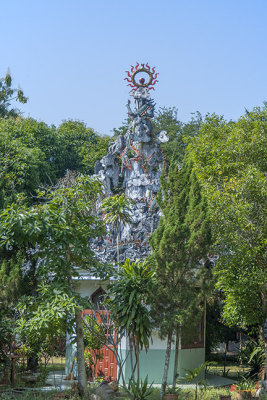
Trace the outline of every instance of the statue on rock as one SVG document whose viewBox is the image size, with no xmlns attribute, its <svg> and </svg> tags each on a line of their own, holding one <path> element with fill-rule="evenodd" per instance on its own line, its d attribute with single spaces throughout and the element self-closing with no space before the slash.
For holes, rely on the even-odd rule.
<svg viewBox="0 0 267 400">
<path fill-rule="evenodd" d="M 160 216 L 160 211 L 155 205 L 155 198 L 160 186 L 160 178 L 164 165 L 164 156 L 160 148 L 160 143 L 168 142 L 168 137 L 165 131 L 155 132 L 153 122 L 155 104 L 150 95 L 150 90 L 154 90 L 158 74 L 147 63 L 146 65 L 137 63 L 135 67 L 132 66 L 125 79 L 132 88 L 130 95 L 134 101 L 134 110 L 129 99 L 127 107 L 130 120 L 126 134 L 118 136 L 114 142 L 109 146 L 108 154 L 95 164 L 95 174 L 103 183 L 103 197 L 110 197 L 115 194 L 122 193 L 131 200 L 131 222 L 120 226 L 119 250 L 120 262 L 124 262 L 127 257 L 132 261 L 145 258 L 150 251 L 148 240 L 149 235 L 157 228 Z M 109 235 L 101 241 L 95 241 L 94 246 L 96 252 L 101 260 L 111 263 L 116 261 L 116 247 L 115 242 L 117 234 L 112 230 L 112 226 L 108 226 Z M 138 74 L 140 77 L 137 82 Z"/>
</svg>

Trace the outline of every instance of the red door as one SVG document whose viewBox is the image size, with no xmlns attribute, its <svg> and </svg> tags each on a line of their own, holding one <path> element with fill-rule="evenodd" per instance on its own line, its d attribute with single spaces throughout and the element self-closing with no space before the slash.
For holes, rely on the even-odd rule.
<svg viewBox="0 0 267 400">
<path fill-rule="evenodd" d="M 116 339 L 116 334 L 113 330 L 109 321 L 110 314 L 105 310 L 100 310 L 95 313 L 93 310 L 84 310 L 83 313 L 86 314 L 90 314 L 105 326 L 106 332 L 106 342 L 108 346 L 103 346 L 98 354 L 100 356 L 96 363 L 93 373 L 94 378 L 99 377 L 104 377 L 108 380 L 116 380 L 117 376 L 117 363 L 116 358 L 112 350 L 114 347 L 114 342 Z"/>
</svg>

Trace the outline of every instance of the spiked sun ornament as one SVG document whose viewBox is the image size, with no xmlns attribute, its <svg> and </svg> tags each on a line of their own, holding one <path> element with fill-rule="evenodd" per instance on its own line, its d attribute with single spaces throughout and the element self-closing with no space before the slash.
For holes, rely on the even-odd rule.
<svg viewBox="0 0 267 400">
<path fill-rule="evenodd" d="M 126 86 L 129 86 L 133 88 L 132 90 L 134 91 L 141 87 L 145 87 L 149 89 L 150 90 L 155 90 L 154 85 L 158 82 L 157 77 L 159 74 L 155 72 L 155 67 L 151 68 L 148 64 L 141 64 L 137 63 L 135 67 L 131 65 L 131 71 L 124 71 L 127 73 L 127 77 L 123 79 L 130 83 Z M 137 81 L 137 76 L 139 73 L 143 73 L 147 74 L 147 80 L 143 77 L 142 77 Z"/>
</svg>

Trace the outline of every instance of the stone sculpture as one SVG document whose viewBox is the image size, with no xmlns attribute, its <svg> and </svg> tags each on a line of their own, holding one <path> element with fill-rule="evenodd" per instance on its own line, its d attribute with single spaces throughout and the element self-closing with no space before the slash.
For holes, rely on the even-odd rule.
<svg viewBox="0 0 267 400">
<path fill-rule="evenodd" d="M 118 136 L 114 142 L 109 146 L 108 154 L 95 164 L 95 175 L 103 182 L 103 197 L 112 196 L 116 193 L 124 192 L 127 197 L 133 200 L 132 210 L 132 223 L 120 227 L 120 262 L 124 262 L 127 257 L 131 260 L 144 259 L 150 251 L 148 240 L 149 235 L 157 228 L 160 216 L 160 212 L 156 205 L 155 198 L 160 186 L 160 178 L 164 165 L 164 156 L 159 144 L 169 141 L 166 131 L 154 132 L 153 121 L 155 104 L 150 95 L 150 90 L 154 90 L 158 74 L 147 64 L 137 64 L 131 67 L 131 71 L 127 71 L 127 80 L 132 88 L 130 94 L 134 102 L 134 109 L 131 108 L 130 99 L 126 105 L 130 121 L 125 136 Z M 112 231 L 112 227 L 108 226 L 109 235 L 101 241 L 94 241 L 94 250 L 101 260 L 111 263 L 116 261 L 115 232 Z M 137 81 L 139 73 L 142 77 Z"/>
</svg>

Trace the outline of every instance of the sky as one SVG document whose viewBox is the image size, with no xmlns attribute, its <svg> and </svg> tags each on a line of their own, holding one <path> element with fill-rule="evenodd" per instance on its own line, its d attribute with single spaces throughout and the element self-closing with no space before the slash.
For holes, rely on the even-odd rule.
<svg viewBox="0 0 267 400">
<path fill-rule="evenodd" d="M 185 122 L 189 120 L 192 112 L 199 111 L 203 114 L 214 112 L 234 121 L 248 109 L 261 105 L 267 98 L 267 0 L 261 0 L 124 0 L 0 0 L 1 32 L 0 77 L 4 76 L 9 67 L 15 86 L 20 85 L 29 100 L 27 104 L 18 106 L 25 116 L 58 126 L 62 121 L 70 119 L 83 121 L 101 134 L 111 134 L 113 128 L 118 128 L 127 117 L 126 106 L 130 90 L 125 81 L 126 71 L 137 62 L 155 66 L 159 76 L 152 96 L 158 107 L 177 107 L 179 119 Z"/>
</svg>

